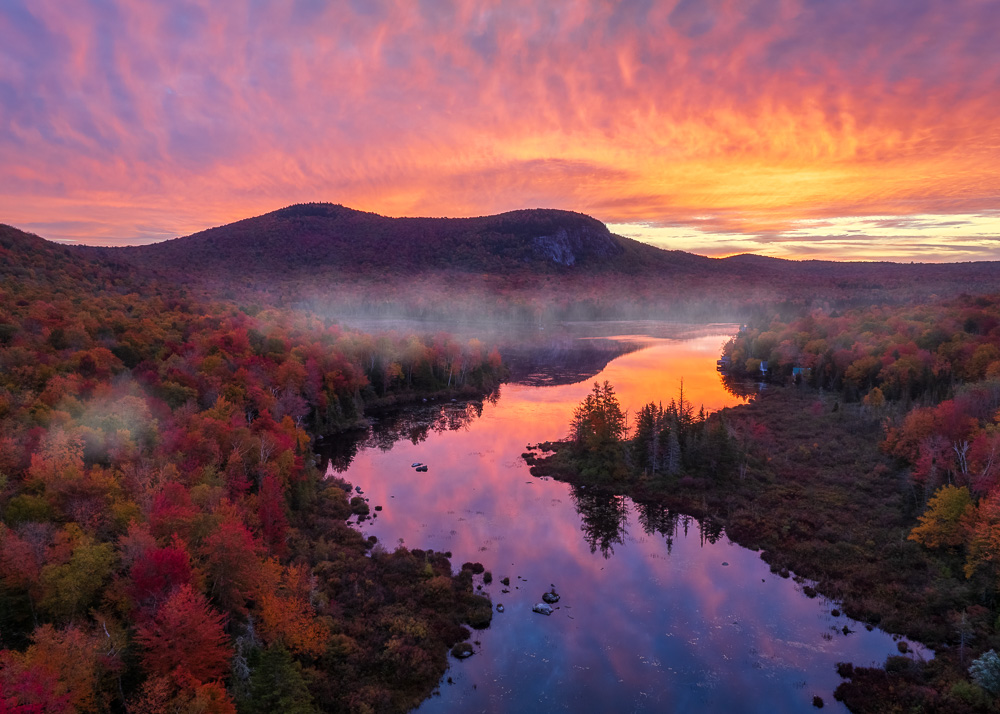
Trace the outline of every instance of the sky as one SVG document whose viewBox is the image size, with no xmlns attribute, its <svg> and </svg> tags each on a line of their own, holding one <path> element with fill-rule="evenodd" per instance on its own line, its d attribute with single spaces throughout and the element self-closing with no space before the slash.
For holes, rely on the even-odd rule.
<svg viewBox="0 0 1000 714">
<path fill-rule="evenodd" d="M 937 261 L 1000 260 L 1000 3 L 994 0 L 593 0 L 588 1 L 322 0 L 0 0 L 0 221 L 54 240 L 121 246 L 163 240 L 302 202 L 326 201 L 391 216 L 476 216 L 523 208 L 558 208 L 588 213 L 618 233 L 665 247 L 716 256 L 750 252 L 781 257 Z"/>
</svg>

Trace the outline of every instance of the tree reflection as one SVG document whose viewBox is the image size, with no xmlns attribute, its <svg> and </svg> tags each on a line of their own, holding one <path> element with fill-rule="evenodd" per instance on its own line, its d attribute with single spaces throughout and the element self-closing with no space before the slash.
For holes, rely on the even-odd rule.
<svg viewBox="0 0 1000 714">
<path fill-rule="evenodd" d="M 614 554 L 614 546 L 623 544 L 628 534 L 629 498 L 612 492 L 573 486 L 571 491 L 577 511 L 581 518 L 581 529 L 592 553 L 599 551 L 606 560 Z M 658 535 L 664 537 L 668 554 L 672 553 L 673 544 L 679 533 L 687 536 L 692 526 L 697 526 L 700 544 L 714 544 L 724 536 L 724 528 L 720 521 L 711 517 L 697 519 L 654 502 L 634 502 L 637 520 L 644 533 L 649 536 Z"/>
<path fill-rule="evenodd" d="M 592 553 L 599 549 L 603 557 L 607 560 L 614 552 L 614 546 L 623 544 L 626 537 L 629 511 L 627 497 L 598 489 L 587 489 L 583 487 L 573 487 L 572 494 L 576 508 L 581 517 L 581 529 Z"/>
<path fill-rule="evenodd" d="M 582 339 L 572 336 L 541 338 L 536 337 L 534 341 L 521 340 L 512 344 L 501 345 L 500 349 L 506 363 L 511 370 L 510 381 L 516 384 L 531 386 L 554 386 L 580 383 L 588 381 L 604 370 L 610 362 L 624 355 L 643 349 L 648 346 L 640 341 L 599 338 Z"/>
<path fill-rule="evenodd" d="M 699 532 L 702 545 L 707 544 L 713 544 L 720 540 L 724 533 L 723 525 L 713 517 L 709 517 L 698 521 Z"/>
<path fill-rule="evenodd" d="M 687 517 L 660 504 L 649 502 L 637 502 L 636 505 L 638 521 L 646 535 L 660 534 L 664 537 L 667 547 L 668 554 L 672 552 L 672 547 L 680 520 Z"/>
<path fill-rule="evenodd" d="M 332 435 L 317 441 L 316 450 L 323 471 L 330 467 L 340 474 L 348 469 L 359 452 L 368 448 L 376 448 L 387 452 L 399 441 L 406 440 L 415 445 L 425 441 L 430 434 L 465 429 L 476 419 L 482 416 L 485 401 L 495 405 L 500 390 L 496 390 L 482 399 L 451 402 L 431 402 L 417 406 L 408 406 L 373 417 L 368 427 Z"/>
<path fill-rule="evenodd" d="M 724 389 L 733 396 L 748 401 L 760 392 L 760 384 L 741 378 L 737 378 L 725 373 L 721 373 L 720 378 Z"/>
</svg>

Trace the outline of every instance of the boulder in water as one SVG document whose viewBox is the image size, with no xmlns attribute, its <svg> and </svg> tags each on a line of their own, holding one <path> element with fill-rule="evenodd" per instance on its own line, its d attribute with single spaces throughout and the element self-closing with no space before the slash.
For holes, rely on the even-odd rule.
<svg viewBox="0 0 1000 714">
<path fill-rule="evenodd" d="M 553 604 L 557 603 L 560 599 L 559 594 L 554 590 L 544 593 L 542 597 L 543 601 L 547 604 Z"/>
<path fill-rule="evenodd" d="M 536 603 L 532 608 L 533 612 L 545 615 L 551 615 L 554 609 L 548 604 L 543 602 L 541 603 Z"/>
</svg>

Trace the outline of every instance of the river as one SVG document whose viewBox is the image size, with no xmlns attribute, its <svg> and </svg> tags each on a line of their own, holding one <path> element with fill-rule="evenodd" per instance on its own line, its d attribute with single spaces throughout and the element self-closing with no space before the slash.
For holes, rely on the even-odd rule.
<svg viewBox="0 0 1000 714">
<path fill-rule="evenodd" d="M 528 444 L 565 437 L 573 410 L 597 381 L 609 380 L 631 415 L 645 402 L 675 399 L 683 381 L 684 398 L 709 411 L 743 401 L 724 387 L 714 365 L 721 347 L 737 326 L 679 326 L 629 323 L 582 326 L 550 336 L 533 335 L 530 348 L 507 347 L 516 380 L 503 386 L 497 398 L 481 403 L 428 403 L 378 423 L 334 462 L 380 511 L 358 526 L 389 549 L 397 545 L 451 552 L 455 568 L 467 561 L 481 562 L 494 578 L 484 589 L 502 609 L 487 630 L 474 632 L 475 654 L 465 661 L 454 660 L 438 691 L 419 708 L 420 712 L 570 711 L 575 712 L 813 712 L 813 697 L 821 696 L 828 711 L 847 711 L 831 696 L 839 681 L 835 663 L 879 664 L 898 651 L 896 638 L 840 615 L 834 602 L 805 596 L 802 583 L 772 573 L 756 552 L 741 547 L 692 519 L 616 495 L 572 488 L 564 483 L 532 477 L 521 456 Z M 561 597 L 550 617 L 533 612 L 532 608 L 553 585 Z M 415 472 L 413 462 L 428 464 L 428 472 Z M 912 642 L 917 657 L 932 655 Z"/>
</svg>

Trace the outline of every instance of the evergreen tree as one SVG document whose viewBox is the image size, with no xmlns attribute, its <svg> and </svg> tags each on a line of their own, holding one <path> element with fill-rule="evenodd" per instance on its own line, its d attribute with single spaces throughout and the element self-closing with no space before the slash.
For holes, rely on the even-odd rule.
<svg viewBox="0 0 1000 714">
<path fill-rule="evenodd" d="M 676 412 L 670 416 L 670 424 L 666 435 L 667 441 L 666 445 L 665 464 L 665 469 L 668 474 L 675 475 L 680 472 L 682 464 L 682 452 L 680 439 L 679 435 L 680 429 L 678 418 Z"/>
<path fill-rule="evenodd" d="M 969 672 L 974 682 L 984 689 L 994 695 L 1000 693 L 1000 657 L 994 650 L 990 650 L 974 661 L 969 668 Z"/>
<path fill-rule="evenodd" d="M 634 462 L 637 466 L 649 471 L 657 471 L 660 467 L 662 447 L 663 415 L 663 408 L 652 402 L 641 407 L 636 416 L 635 432 L 631 440 L 632 452 Z"/>
<path fill-rule="evenodd" d="M 299 663 L 294 661 L 287 649 L 279 645 L 273 645 L 259 653 L 254 664 L 249 684 L 249 696 L 239 709 L 247 714 L 274 714 L 278 712 L 285 714 L 315 714 L 318 710 L 314 705 Z"/>
<path fill-rule="evenodd" d="M 625 418 L 611 384 L 606 380 L 603 385 L 595 383 L 592 393 L 588 395 L 574 413 L 573 430 L 574 440 L 590 450 L 621 441 L 625 435 Z"/>
</svg>

